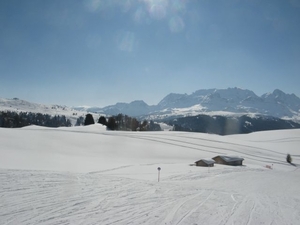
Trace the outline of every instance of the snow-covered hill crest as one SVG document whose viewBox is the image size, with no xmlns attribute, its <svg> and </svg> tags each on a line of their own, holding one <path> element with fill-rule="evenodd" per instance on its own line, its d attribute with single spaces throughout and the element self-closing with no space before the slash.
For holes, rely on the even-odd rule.
<svg viewBox="0 0 300 225">
<path fill-rule="evenodd" d="M 16 98 L 10 99 L 0 98 L 0 111 L 4 111 L 23 112 L 27 112 L 36 113 L 47 114 L 51 116 L 59 115 L 63 115 L 67 117 L 73 123 L 71 124 L 75 124 L 77 118 L 81 116 L 85 116 L 86 112 L 87 111 L 81 110 L 77 110 L 71 107 L 58 105 L 47 105 L 35 103 L 30 102 Z"/>
</svg>

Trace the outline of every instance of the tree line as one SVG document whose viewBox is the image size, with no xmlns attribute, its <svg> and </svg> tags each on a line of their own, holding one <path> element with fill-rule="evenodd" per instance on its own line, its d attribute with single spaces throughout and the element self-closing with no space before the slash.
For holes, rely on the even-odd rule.
<svg viewBox="0 0 300 225">
<path fill-rule="evenodd" d="M 244 134 L 259 131 L 273 130 L 286 129 L 293 129 L 300 128 L 300 124 L 289 120 L 285 120 L 273 117 L 259 116 L 253 117 L 245 115 L 238 117 L 215 116 L 201 115 L 195 116 L 190 116 L 179 118 L 174 119 L 169 121 L 163 121 L 167 124 L 173 126 L 173 131 L 187 131 L 191 132 L 212 133 L 221 135 L 240 134 Z"/>
<path fill-rule="evenodd" d="M 18 128 L 30 125 L 34 125 L 50 127 L 62 127 L 60 126 L 68 127 L 72 126 L 71 121 L 68 119 L 63 115 L 57 115 L 53 116 L 46 114 L 39 113 L 25 112 L 2 111 L 1 113 L 0 111 L 0 127 L 11 128 Z"/>
<path fill-rule="evenodd" d="M 58 115 L 52 116 L 48 114 L 26 112 L 0 111 L 0 127 L 9 128 L 18 128 L 31 125 L 35 125 L 49 127 L 68 127 L 72 126 L 72 122 L 63 115 Z M 146 119 L 141 122 L 136 119 L 126 115 L 120 114 L 106 118 L 101 115 L 97 122 L 106 126 L 111 130 L 134 131 L 161 131 L 161 127 L 157 124 L 152 121 L 152 119 L 149 123 Z M 94 124 L 95 122 L 92 114 L 87 114 L 85 118 L 81 116 L 77 118 L 75 126 L 78 126 Z"/>
<path fill-rule="evenodd" d="M 108 129 L 112 130 L 133 131 L 161 131 L 161 129 L 160 125 L 153 122 L 152 119 L 149 123 L 146 119 L 141 122 L 136 119 L 129 116 L 127 115 L 119 114 L 115 116 L 111 116 L 107 119 L 106 117 L 102 116 L 98 119 L 98 123 L 107 126 Z M 88 125 L 96 123 L 95 122 L 93 117 L 92 114 L 87 114 L 84 121 L 84 125 Z"/>
</svg>

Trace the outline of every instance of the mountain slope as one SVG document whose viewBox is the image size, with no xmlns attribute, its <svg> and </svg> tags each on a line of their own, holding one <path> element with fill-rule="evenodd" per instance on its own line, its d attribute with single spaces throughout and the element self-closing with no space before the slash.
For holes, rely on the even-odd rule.
<svg viewBox="0 0 300 225">
<path fill-rule="evenodd" d="M 199 114 L 216 115 L 239 114 L 237 115 L 252 114 L 258 114 L 288 119 L 300 120 L 300 98 L 293 94 L 287 94 L 277 89 L 272 93 L 265 94 L 260 97 L 256 95 L 253 91 L 237 88 L 229 88 L 227 89 L 211 89 L 199 90 L 189 95 L 172 93 L 163 98 L 157 105 L 151 106 L 148 105 L 142 101 L 127 103 L 120 103 L 99 109 L 96 111 L 106 114 L 116 114 L 121 113 L 133 116 L 148 116 L 151 118 L 156 119 L 177 116 L 197 115 Z"/>
</svg>

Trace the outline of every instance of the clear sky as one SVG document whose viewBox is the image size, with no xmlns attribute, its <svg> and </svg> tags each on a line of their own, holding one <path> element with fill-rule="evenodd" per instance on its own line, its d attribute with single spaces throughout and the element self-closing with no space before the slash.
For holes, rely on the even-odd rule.
<svg viewBox="0 0 300 225">
<path fill-rule="evenodd" d="M 83 105 L 98 106 L 105 106 L 119 102 L 130 102 L 134 100 L 144 100 L 148 105 L 156 104 L 169 93 L 185 93 L 190 94 L 198 89 L 238 87 L 253 90 L 258 96 L 278 88 L 287 93 L 293 93 L 300 97 L 300 0 L 86 0 L 0 0 L 0 97 L 7 98 L 17 97 L 26 100 L 45 104 L 52 103 L 73 106 Z"/>
</svg>

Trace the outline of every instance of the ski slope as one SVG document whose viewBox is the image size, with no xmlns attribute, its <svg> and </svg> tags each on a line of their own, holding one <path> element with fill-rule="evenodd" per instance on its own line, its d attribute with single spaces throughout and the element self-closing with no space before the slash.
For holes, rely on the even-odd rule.
<svg viewBox="0 0 300 225">
<path fill-rule="evenodd" d="M 0 224 L 163 224 L 299 224 L 300 216 L 300 198 L 299 194 L 300 178 L 300 130 L 291 130 L 260 132 L 244 135 L 221 136 L 208 134 L 177 132 L 129 132 L 107 131 L 102 125 L 96 124 L 91 126 L 64 128 L 48 128 L 33 126 L 17 129 L 0 129 Z M 243 167 L 233 167 L 216 164 L 211 168 L 190 166 L 196 161 L 203 158 L 211 158 L 218 155 L 233 155 L 245 158 Z M 291 154 L 294 165 L 287 164 L 285 159 L 287 153 Z M 159 183 L 158 181 L 158 167 L 161 167 Z M 272 169 L 265 168 L 272 165 Z"/>
</svg>

